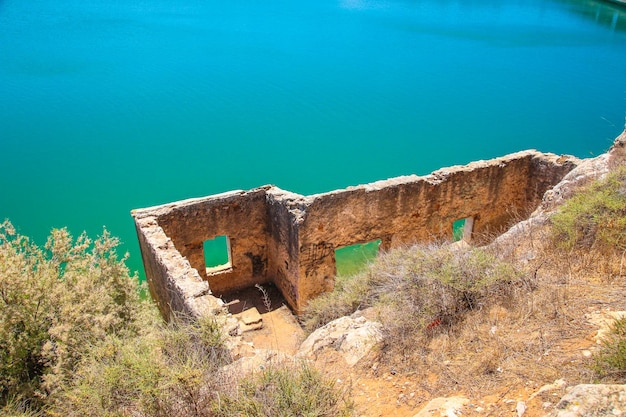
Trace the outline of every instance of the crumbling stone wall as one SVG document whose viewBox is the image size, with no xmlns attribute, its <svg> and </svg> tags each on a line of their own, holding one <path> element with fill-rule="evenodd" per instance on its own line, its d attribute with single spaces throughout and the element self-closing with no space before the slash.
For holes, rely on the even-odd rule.
<svg viewBox="0 0 626 417">
<path fill-rule="evenodd" d="M 159 210 L 149 211 L 138 210 L 133 212 L 145 271 L 151 294 L 164 317 L 169 318 L 171 314 L 177 312 L 196 317 L 207 314 L 214 314 L 222 308 L 223 302 L 211 294 L 207 281 L 203 280 L 196 269 L 192 268 L 187 259 L 182 256 L 157 221 Z"/>
<path fill-rule="evenodd" d="M 298 288 L 299 243 L 299 228 L 305 216 L 306 200 L 303 196 L 285 191 L 273 187 L 267 190 L 267 202 L 269 231 L 269 256 L 270 260 L 268 273 L 274 284 L 278 287 L 291 307 L 300 305 Z"/>
<path fill-rule="evenodd" d="M 307 300 L 333 288 L 335 271 L 335 248 L 380 239 L 383 250 L 414 242 L 441 239 L 451 239 L 454 220 L 472 217 L 474 241 L 487 242 L 515 222 L 525 218 L 540 202 L 545 191 L 560 180 L 574 166 L 572 161 L 530 152 L 522 152 L 502 158 L 472 163 L 466 166 L 443 169 L 424 177 L 402 177 L 311 197 L 305 221 L 300 225 L 300 257 L 299 292 L 303 306 Z"/>
<path fill-rule="evenodd" d="M 203 279 L 207 280 L 212 291 L 217 294 L 237 288 L 244 288 L 255 284 L 268 282 L 268 222 L 265 196 L 268 187 L 242 192 L 225 193 L 208 198 L 183 202 L 172 207 L 159 216 L 159 222 L 167 236 L 171 238 L 174 245 Z M 224 235 L 229 238 L 232 267 L 218 272 L 207 274 L 203 249 L 203 242 Z"/>
<path fill-rule="evenodd" d="M 472 240 L 486 242 L 536 208 L 545 192 L 580 162 L 576 158 L 526 151 L 491 160 L 443 169 L 426 176 L 406 176 L 311 196 L 303 196 L 269 186 L 247 191 L 238 191 L 133 211 L 147 278 L 153 295 L 166 315 L 172 309 L 189 309 L 192 296 L 178 293 L 190 282 L 200 298 L 210 296 L 208 287 L 214 296 L 260 283 L 274 282 L 294 310 L 299 313 L 311 298 L 334 288 L 335 250 L 341 247 L 380 239 L 383 250 L 410 243 L 451 237 L 453 221 L 471 217 L 473 225 Z M 202 242 L 220 235 L 226 235 L 230 242 L 231 268 L 207 274 Z M 209 283 L 205 291 L 199 291 L 197 282 Z M 176 260 L 169 263 L 163 261 L 167 258 Z"/>
</svg>

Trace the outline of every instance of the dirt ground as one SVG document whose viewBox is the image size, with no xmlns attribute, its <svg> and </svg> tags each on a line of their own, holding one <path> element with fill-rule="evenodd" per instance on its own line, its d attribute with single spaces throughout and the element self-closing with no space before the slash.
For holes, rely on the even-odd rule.
<svg viewBox="0 0 626 417">
<path fill-rule="evenodd" d="M 221 298 L 230 305 L 229 312 L 236 316 L 244 311 L 256 308 L 262 319 L 263 326 L 259 329 L 243 332 L 243 340 L 251 343 L 258 349 L 271 349 L 292 355 L 296 353 L 305 335 L 296 318 L 287 305 L 280 291 L 273 284 L 267 284 L 259 287 L 254 287 L 225 295 Z"/>
</svg>

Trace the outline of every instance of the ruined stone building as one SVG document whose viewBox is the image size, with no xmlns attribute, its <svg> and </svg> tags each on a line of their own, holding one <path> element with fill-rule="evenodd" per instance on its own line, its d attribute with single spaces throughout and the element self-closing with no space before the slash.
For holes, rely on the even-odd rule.
<svg viewBox="0 0 626 417">
<path fill-rule="evenodd" d="M 417 242 L 452 237 L 453 223 L 464 220 L 463 240 L 483 242 L 530 213 L 541 201 L 542 195 L 578 164 L 577 158 L 526 151 L 495 159 L 442 169 L 425 176 L 405 176 L 310 196 L 299 195 L 270 185 L 246 191 L 235 191 L 148 208 L 133 210 L 145 271 L 151 292 L 165 316 L 177 310 L 195 315 L 208 313 L 221 307 L 220 294 L 268 282 L 274 283 L 294 311 L 299 314 L 311 299 L 324 292 L 333 290 L 336 271 L 335 251 L 345 246 L 379 240 L 382 251 Z M 220 265 L 206 265 L 204 250 L 206 243 L 220 240 L 227 259 Z"/>
</svg>

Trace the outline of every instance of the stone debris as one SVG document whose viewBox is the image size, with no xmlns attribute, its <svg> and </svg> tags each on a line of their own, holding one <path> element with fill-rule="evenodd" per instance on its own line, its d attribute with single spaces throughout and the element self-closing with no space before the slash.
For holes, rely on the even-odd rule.
<svg viewBox="0 0 626 417">
<path fill-rule="evenodd" d="M 626 385 L 582 384 L 574 387 L 565 395 L 561 399 L 549 417 L 584 417 L 617 416 L 626 414 Z"/>
<path fill-rule="evenodd" d="M 254 307 L 240 313 L 238 316 L 241 321 L 246 325 L 250 325 L 255 324 L 262 322 L 262 318 L 260 314 L 257 309 Z"/>
<path fill-rule="evenodd" d="M 240 323 L 240 328 L 241 332 L 244 332 L 256 330 L 263 328 L 263 321 L 261 315 L 255 307 L 245 310 L 240 313 L 234 315 L 234 317 L 238 319 Z"/>
<path fill-rule="evenodd" d="M 540 389 L 529 397 L 529 401 L 533 399 L 542 393 L 557 390 L 562 388 L 566 386 L 566 381 L 563 379 L 557 379 L 554 383 L 545 385 L 539 388 Z"/>
<path fill-rule="evenodd" d="M 601 344 L 605 340 L 607 336 L 611 331 L 613 325 L 615 321 L 622 319 L 626 317 L 626 311 L 603 311 L 601 312 L 593 312 L 586 315 L 589 322 L 593 325 L 599 328 L 594 338 L 597 344 Z"/>
<path fill-rule="evenodd" d="M 220 370 L 221 374 L 233 376 L 244 376 L 252 373 L 264 371 L 266 369 L 273 367 L 277 367 L 283 364 L 290 363 L 296 363 L 293 357 L 284 353 L 272 350 L 260 349 L 253 349 L 250 356 L 244 356 L 225 366 Z"/>
<path fill-rule="evenodd" d="M 457 417 L 462 414 L 463 407 L 469 403 L 468 399 L 462 396 L 456 396 L 452 397 L 442 397 L 433 399 L 423 408 L 416 414 L 412 417 Z"/>
<path fill-rule="evenodd" d="M 349 366 L 353 366 L 360 360 L 366 356 L 374 349 L 380 346 L 383 343 L 382 324 L 368 320 L 364 317 L 358 317 L 348 316 L 340 318 L 329 323 L 313 332 L 301 345 L 299 350 L 296 356 L 310 358 L 315 358 L 325 349 L 332 349 L 340 353 Z"/>
</svg>

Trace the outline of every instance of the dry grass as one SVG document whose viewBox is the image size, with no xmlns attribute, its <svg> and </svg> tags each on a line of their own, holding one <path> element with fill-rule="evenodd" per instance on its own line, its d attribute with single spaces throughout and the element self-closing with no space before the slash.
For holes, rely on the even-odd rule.
<svg viewBox="0 0 626 417">
<path fill-rule="evenodd" d="M 495 241 L 487 247 L 462 249 L 442 244 L 420 245 L 381 255 L 369 270 L 355 277 L 353 282 L 340 282 L 338 294 L 329 294 L 312 304 L 306 315 L 309 330 L 332 319 L 337 314 L 344 315 L 365 307 L 374 307 L 386 331 L 386 346 L 380 359 L 387 369 L 410 375 L 433 376 L 422 378 L 421 388 L 430 395 L 447 395 L 461 391 L 472 396 L 485 396 L 505 386 L 511 389 L 535 388 L 563 377 L 570 383 L 588 383 L 598 379 L 597 360 L 583 356 L 583 350 L 594 348 L 593 327 L 588 323 L 586 314 L 597 311 L 626 309 L 623 240 L 625 233 L 614 233 L 615 228 L 626 223 L 626 174 L 621 170 L 602 183 L 592 185 L 579 197 L 570 200 L 552 220 L 542 218 L 519 225 L 516 234 Z M 615 344 L 613 360 L 620 361 L 623 345 Z M 619 364 L 611 375 L 623 375 Z M 575 227 L 576 234 L 566 234 L 568 227 Z M 588 222 L 587 226 L 578 227 L 581 218 Z M 601 214 L 590 215 L 591 209 Z"/>
<path fill-rule="evenodd" d="M 584 314 L 601 309 L 624 309 L 624 277 L 615 274 L 615 268 L 619 263 L 619 256 L 593 251 L 575 254 L 566 254 L 553 243 L 549 224 L 529 229 L 510 242 L 500 242 L 496 250 L 501 255 L 516 253 L 526 255 L 507 261 L 524 274 L 517 281 L 507 280 L 508 291 L 492 294 L 479 308 L 470 310 L 457 322 L 432 335 L 423 326 L 423 322 L 416 321 L 412 336 L 399 334 L 399 338 L 389 339 L 384 361 L 391 367 L 415 374 L 434 373 L 439 376 L 437 380 L 425 382 L 423 388 L 434 395 L 446 395 L 461 389 L 466 393 L 477 396 L 485 395 L 502 386 L 523 388 L 531 381 L 539 386 L 563 377 L 570 383 L 590 383 L 597 377 L 592 368 L 594 361 L 583 356 L 581 351 L 594 346 L 590 336 L 593 332 Z M 381 317 L 394 317 L 393 304 L 383 308 Z M 503 245 L 515 246 L 504 250 Z"/>
<path fill-rule="evenodd" d="M 316 329 L 338 318 L 349 315 L 358 310 L 370 307 L 372 303 L 370 291 L 372 283 L 373 276 L 371 268 L 352 276 L 337 276 L 335 283 L 335 291 L 324 294 L 310 301 L 301 318 L 304 328 L 307 333 L 311 333 Z"/>
<path fill-rule="evenodd" d="M 236 389 L 222 395 L 219 401 L 213 404 L 212 415 L 217 417 L 240 416 L 260 417 L 271 416 L 295 417 L 300 416 L 333 417 L 346 417 L 352 415 L 352 405 L 346 392 L 338 390 L 335 385 L 306 362 L 277 364 L 269 364 L 262 372 L 248 377 L 241 382 Z"/>
</svg>

